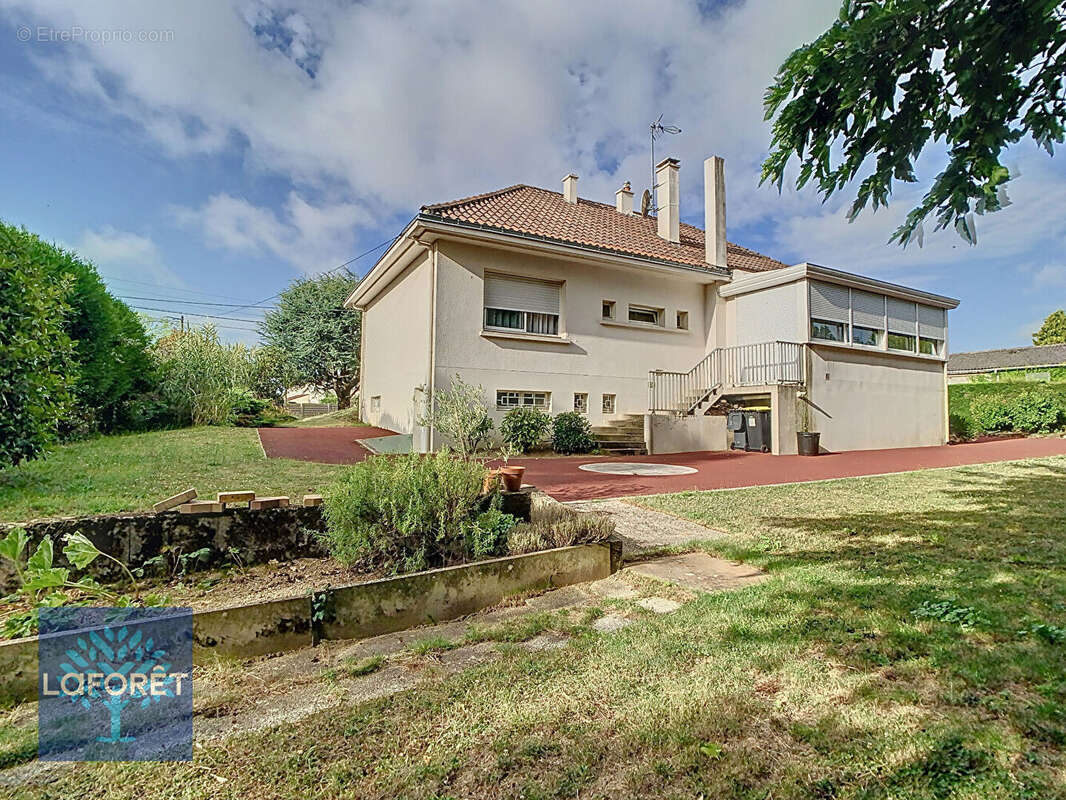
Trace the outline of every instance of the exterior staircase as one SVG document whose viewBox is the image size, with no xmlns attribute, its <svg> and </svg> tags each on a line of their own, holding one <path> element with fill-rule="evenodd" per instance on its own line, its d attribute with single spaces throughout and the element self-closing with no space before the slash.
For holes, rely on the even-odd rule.
<svg viewBox="0 0 1066 800">
<path fill-rule="evenodd" d="M 647 447 L 644 438 L 644 414 L 624 414 L 602 426 L 596 426 L 592 428 L 593 436 L 599 449 L 610 455 L 647 455 Z"/>
</svg>

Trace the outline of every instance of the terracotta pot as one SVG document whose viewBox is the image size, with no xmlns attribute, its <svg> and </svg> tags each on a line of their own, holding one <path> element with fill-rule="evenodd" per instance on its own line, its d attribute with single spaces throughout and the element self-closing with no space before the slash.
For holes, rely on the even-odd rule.
<svg viewBox="0 0 1066 800">
<path fill-rule="evenodd" d="M 525 470 L 525 466 L 504 466 L 500 471 L 503 481 L 505 490 L 511 492 L 519 491 L 521 489 L 522 481 Z"/>
<path fill-rule="evenodd" d="M 483 494 L 490 494 L 499 486 L 501 477 L 500 470 L 496 469 L 490 469 L 487 472 L 483 480 Z"/>
</svg>

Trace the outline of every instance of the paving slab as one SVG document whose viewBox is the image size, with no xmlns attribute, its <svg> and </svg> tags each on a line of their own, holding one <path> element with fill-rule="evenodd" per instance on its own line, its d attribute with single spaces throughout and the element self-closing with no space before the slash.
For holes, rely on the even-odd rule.
<svg viewBox="0 0 1066 800">
<path fill-rule="evenodd" d="M 602 633 L 614 633 L 621 630 L 631 624 L 632 621 L 624 617 L 616 615 L 606 615 L 593 622 L 591 627 L 595 630 Z"/>
<path fill-rule="evenodd" d="M 623 572 L 664 580 L 689 589 L 704 592 L 717 592 L 733 590 L 761 582 L 769 578 L 766 573 L 750 565 L 718 558 L 702 552 L 694 552 L 646 561 L 625 568 Z"/>
<path fill-rule="evenodd" d="M 657 614 L 664 614 L 671 613 L 681 608 L 681 603 L 667 598 L 657 597 L 650 597 L 641 599 L 636 601 L 637 605 L 647 610 Z"/>
<path fill-rule="evenodd" d="M 621 500 L 606 500 L 602 501 L 578 501 L 565 504 L 576 510 L 600 512 L 609 516 L 615 524 L 616 533 L 623 541 L 623 557 L 628 557 L 646 550 L 669 546 L 683 545 L 695 540 L 724 535 L 721 531 L 709 528 L 698 523 Z"/>
</svg>

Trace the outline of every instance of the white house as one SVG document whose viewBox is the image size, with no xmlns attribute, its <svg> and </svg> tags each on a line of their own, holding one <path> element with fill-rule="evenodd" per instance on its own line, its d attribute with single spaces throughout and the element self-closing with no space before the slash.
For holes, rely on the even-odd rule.
<svg viewBox="0 0 1066 800">
<path fill-rule="evenodd" d="M 634 436 L 610 435 L 613 425 L 644 441 L 624 443 L 656 453 L 725 449 L 728 445 L 721 403 L 771 406 L 773 453 L 795 453 L 797 428 L 821 432 L 821 446 L 829 451 L 942 444 L 947 438 L 947 310 L 957 306 L 957 300 L 808 263 L 790 266 L 725 240 L 725 188 L 722 158 L 708 158 L 704 165 L 706 232 L 679 222 L 679 161 L 667 158 L 657 165 L 658 214 L 635 213 L 628 183 L 618 190 L 614 207 L 578 197 L 576 174 L 564 177 L 562 193 L 522 185 L 422 208 L 346 302 L 364 311 L 360 411 L 368 423 L 412 435 L 416 451 L 441 446 L 440 434 L 417 425 L 426 398 L 457 374 L 482 388 L 497 420 L 514 405 L 535 405 L 553 413 L 574 410 L 587 414 L 598 433 L 619 443 Z"/>
</svg>

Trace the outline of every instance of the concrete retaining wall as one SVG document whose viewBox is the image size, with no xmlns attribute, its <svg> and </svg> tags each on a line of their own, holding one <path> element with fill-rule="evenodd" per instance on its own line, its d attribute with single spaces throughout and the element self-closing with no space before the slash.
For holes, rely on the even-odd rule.
<svg viewBox="0 0 1066 800">
<path fill-rule="evenodd" d="M 663 454 L 708 451 L 720 451 L 728 448 L 728 441 L 725 416 L 683 415 L 657 413 L 645 415 L 645 433 L 646 443 L 650 454 Z"/>
<path fill-rule="evenodd" d="M 562 548 L 429 571 L 324 590 L 304 596 L 193 613 L 194 653 L 198 659 L 209 653 L 241 658 L 298 649 L 325 639 L 363 638 L 460 617 L 488 607 L 516 594 L 601 579 L 621 568 L 621 541 L 613 541 Z M 36 700 L 38 662 L 36 637 L 0 642 L 0 704 Z"/>
</svg>

